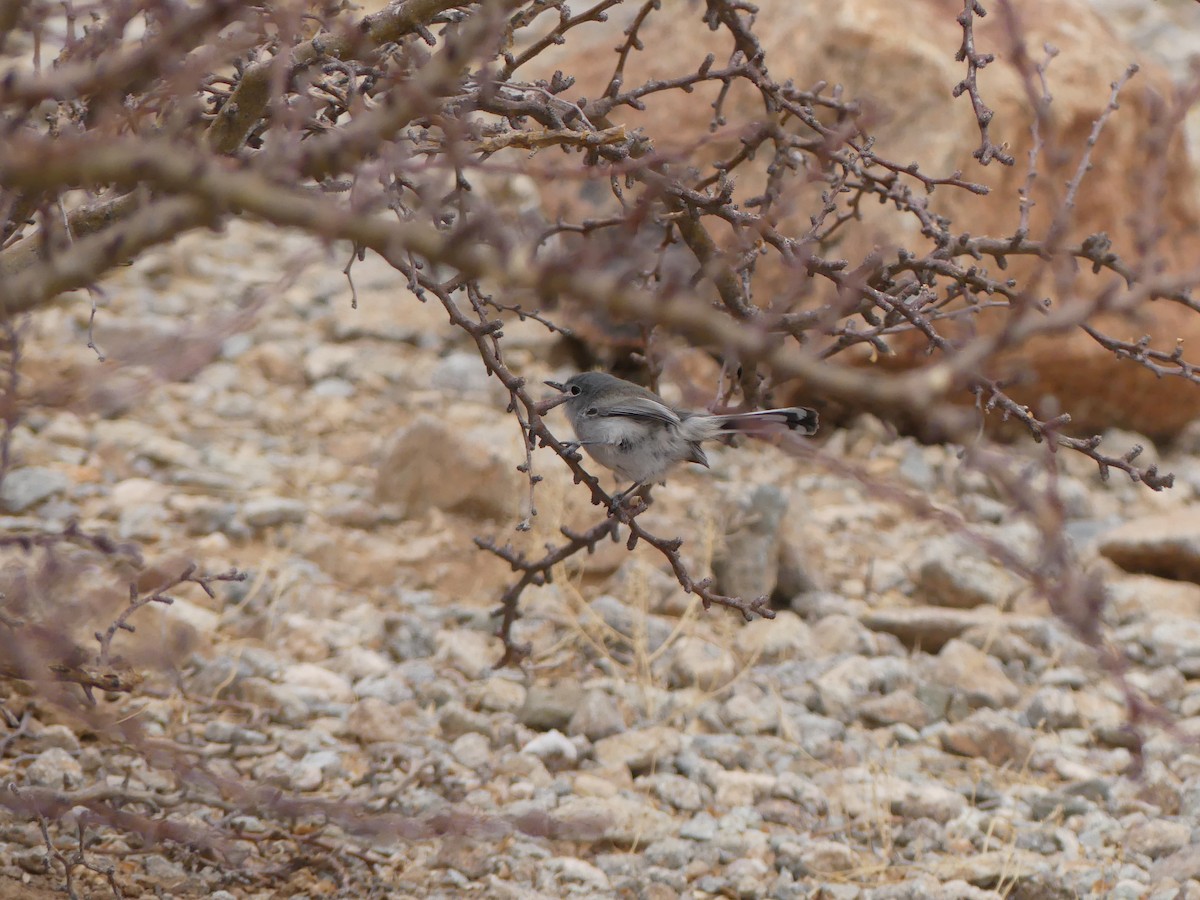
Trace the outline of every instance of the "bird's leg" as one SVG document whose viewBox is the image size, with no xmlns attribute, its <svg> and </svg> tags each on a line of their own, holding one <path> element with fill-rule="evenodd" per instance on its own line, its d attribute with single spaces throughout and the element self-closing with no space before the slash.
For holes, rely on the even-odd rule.
<svg viewBox="0 0 1200 900">
<path fill-rule="evenodd" d="M 642 506 L 637 509 L 647 507 L 651 503 L 650 491 L 651 485 L 641 482 L 635 482 L 629 487 L 611 497 L 613 510 L 624 507 L 628 509 L 632 509 L 629 501 L 636 496 L 642 500 Z"/>
</svg>

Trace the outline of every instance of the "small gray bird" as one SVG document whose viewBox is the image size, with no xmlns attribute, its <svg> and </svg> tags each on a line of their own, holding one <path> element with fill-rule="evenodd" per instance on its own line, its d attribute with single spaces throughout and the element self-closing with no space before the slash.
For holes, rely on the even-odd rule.
<svg viewBox="0 0 1200 900">
<path fill-rule="evenodd" d="M 570 395 L 564 406 L 581 447 L 597 462 L 634 483 L 633 487 L 662 480 L 676 464 L 691 461 L 708 467 L 708 460 L 700 445 L 703 441 L 738 432 L 753 431 L 756 425 L 777 424 L 806 435 L 816 433 L 819 415 L 814 410 L 800 407 L 715 415 L 672 408 L 658 396 L 645 388 L 605 373 L 591 372 L 573 376 L 564 384 L 546 383 Z"/>
</svg>

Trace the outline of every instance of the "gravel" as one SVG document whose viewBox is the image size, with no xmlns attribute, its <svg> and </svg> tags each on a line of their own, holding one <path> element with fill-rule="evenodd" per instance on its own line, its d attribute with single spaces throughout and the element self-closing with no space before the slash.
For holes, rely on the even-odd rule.
<svg viewBox="0 0 1200 900">
<path fill-rule="evenodd" d="M 525 489 L 515 428 L 469 352 L 380 337 L 391 328 L 420 334 L 424 319 L 357 323 L 350 308 L 295 298 L 224 344 L 224 371 L 185 383 L 161 383 L 115 419 L 59 413 L 23 436 L 0 498 L 7 529 L 43 529 L 46 508 L 75 506 L 87 527 L 144 542 L 148 570 L 179 574 L 184 549 L 207 572 L 247 569 L 247 583 L 178 588 L 180 608 L 158 618 L 139 610 L 112 645 L 150 678 L 145 692 L 98 698 L 102 710 L 185 755 L 148 758 L 19 698 L 4 703 L 30 718 L 5 746 L 0 775 L 19 792 L 142 792 L 127 809 L 206 834 L 244 830 L 267 860 L 241 883 L 231 860 L 195 841 L 124 844 L 130 834 L 104 828 L 124 887 L 185 897 L 316 896 L 340 878 L 348 895 L 689 896 L 879 898 L 1084 896 L 1102 884 L 1109 897 L 1200 897 L 1194 821 L 1200 810 L 1200 758 L 1183 738 L 1145 719 L 1142 751 L 1127 724 L 1125 687 L 1174 716 L 1183 736 L 1200 726 L 1200 593 L 1171 579 L 1194 577 L 1194 516 L 1182 494 L 1149 497 L 1094 479 L 1074 478 L 1071 508 L 1082 517 L 1120 508 L 1123 523 L 1077 549 L 1109 586 L 1108 639 L 1129 658 L 1123 685 L 998 561 L 946 529 L 767 445 L 713 453 L 740 520 L 720 520 L 708 472 L 687 472 L 656 493 L 653 530 L 683 537 L 685 558 L 699 571 L 704 534 L 727 534 L 751 568 L 719 563 L 721 583 L 769 593 L 779 586 L 778 520 L 786 516 L 793 564 L 824 586 L 782 598 L 775 620 L 746 623 L 681 591 L 656 554 L 606 541 L 523 600 L 519 636 L 533 648 L 527 665 L 501 672 L 493 611 L 509 567 L 471 548 L 477 534 L 535 552 L 563 526 L 582 527 L 599 515 L 560 465 L 536 451 L 542 512 L 528 536 L 514 531 Z M 951 508 L 1018 556 L 1032 551 L 1029 530 L 998 520 L 982 485 L 947 450 L 894 439 L 865 421 L 845 440 L 843 460 Z M 0 874 L 48 878 L 37 820 L 9 817 Z M 87 352 L 69 341 L 73 314 L 56 310 L 39 319 L 29 358 Z M 87 650 L 123 603 L 122 584 L 109 608 L 49 610 L 76 624 Z M 145 290 L 113 291 L 116 315 L 144 314 Z M 360 306 L 394 303 L 394 282 L 379 277 L 377 289 L 360 287 Z M 231 260 L 256 232 L 238 224 L 224 244 Z M 286 804 L 304 801 L 333 813 L 288 815 Z M 121 275 L 135 284 L 148 277 L 140 263 Z M 73 831 L 52 823 L 65 851 Z M 537 375 L 537 358 L 515 360 Z M 169 640 L 187 632 L 186 653 Z"/>
</svg>

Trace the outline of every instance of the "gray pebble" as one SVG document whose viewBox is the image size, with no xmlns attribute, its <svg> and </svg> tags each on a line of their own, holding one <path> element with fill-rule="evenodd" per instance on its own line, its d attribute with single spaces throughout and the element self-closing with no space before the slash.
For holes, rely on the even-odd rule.
<svg viewBox="0 0 1200 900">
<path fill-rule="evenodd" d="M 25 777 L 31 785 L 60 789 L 68 789 L 77 787 L 83 783 L 83 768 L 71 753 L 60 747 L 52 747 L 38 754 L 25 770 Z"/>
<path fill-rule="evenodd" d="M 334 377 L 320 379 L 310 390 L 313 396 L 325 398 L 348 398 L 354 396 L 357 390 L 354 384 L 342 378 Z"/>
<path fill-rule="evenodd" d="M 681 837 L 698 842 L 707 842 L 715 839 L 718 831 L 717 820 L 710 814 L 706 812 L 699 812 L 680 827 L 679 832 Z"/>
<path fill-rule="evenodd" d="M 38 466 L 11 469 L 5 476 L 0 488 L 0 504 L 9 513 L 20 513 L 55 495 L 67 491 L 71 484 L 70 479 L 63 473 L 56 470 Z"/>
<path fill-rule="evenodd" d="M 241 511 L 243 519 L 252 528 L 258 529 L 303 522 L 308 512 L 308 505 L 304 501 L 272 496 L 254 498 L 243 504 Z"/>
<path fill-rule="evenodd" d="M 585 693 L 570 717 L 567 728 L 568 733 L 582 735 L 590 741 L 594 742 L 624 730 L 627 724 L 615 697 L 606 691 L 590 690 Z"/>
<path fill-rule="evenodd" d="M 568 724 L 579 708 L 583 698 L 583 691 L 578 681 L 574 679 L 559 679 L 547 684 L 535 684 L 528 688 L 524 703 L 517 714 L 518 720 L 528 727 L 538 730 L 565 730 Z"/>
<path fill-rule="evenodd" d="M 459 762 L 467 768 L 477 771 L 483 770 L 488 766 L 491 756 L 491 745 L 487 737 L 475 732 L 468 732 L 455 739 L 450 747 L 450 753 Z"/>
</svg>

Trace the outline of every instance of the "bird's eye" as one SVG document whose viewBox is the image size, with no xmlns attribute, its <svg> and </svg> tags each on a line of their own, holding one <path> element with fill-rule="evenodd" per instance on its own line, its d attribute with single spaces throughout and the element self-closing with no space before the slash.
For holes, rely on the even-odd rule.
<svg viewBox="0 0 1200 900">
<path fill-rule="evenodd" d="M 586 410 L 586 415 L 593 417 L 598 415 L 598 409 L 595 407 L 591 407 Z"/>
<path fill-rule="evenodd" d="M 570 388 L 570 394 L 573 396 L 578 396 L 581 392 L 581 388 L 577 385 L 571 385 Z"/>
</svg>

